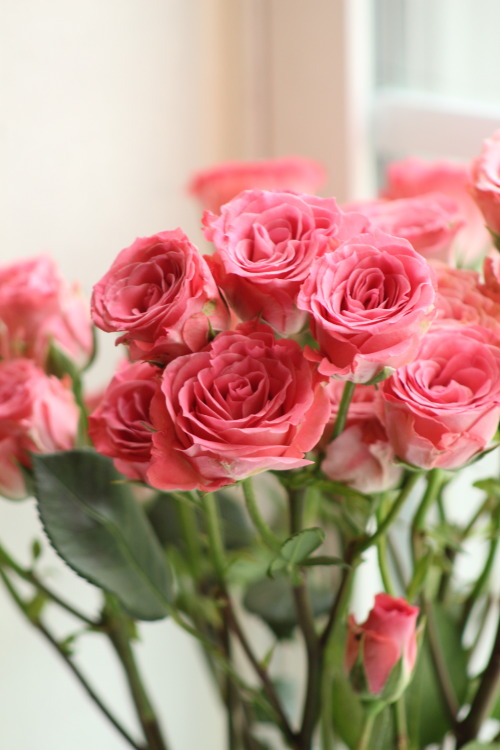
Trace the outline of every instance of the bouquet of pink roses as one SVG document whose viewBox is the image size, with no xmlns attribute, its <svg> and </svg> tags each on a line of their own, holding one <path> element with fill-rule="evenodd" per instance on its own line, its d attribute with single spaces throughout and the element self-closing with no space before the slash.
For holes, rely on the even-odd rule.
<svg viewBox="0 0 500 750">
<path fill-rule="evenodd" d="M 200 643 L 227 715 L 227 750 L 397 749 L 499 747 L 500 628 L 491 634 L 491 617 L 498 619 L 491 583 L 500 529 L 500 478 L 487 476 L 475 482 L 482 500 L 467 502 L 465 522 L 454 513 L 464 468 L 495 448 L 500 406 L 500 132 L 488 140 L 470 170 L 455 165 L 409 160 L 391 165 L 383 198 L 345 206 L 300 190 L 315 188 L 322 170 L 303 160 L 223 167 L 198 175 L 190 187 L 216 211 L 203 214 L 204 234 L 213 251 L 204 257 L 179 228 L 137 240 L 121 252 L 93 291 L 92 320 L 101 330 L 117 333 L 127 355 L 100 396 L 87 395 L 83 377 L 95 354 L 91 326 L 78 290 L 65 284 L 49 259 L 40 258 L 0 268 L 0 492 L 11 499 L 34 494 L 45 533 L 63 561 L 103 592 L 100 612 L 88 614 L 56 592 L 38 572 L 39 545 L 34 545 L 32 566 L 24 567 L 1 545 L 0 576 L 14 603 L 58 652 L 129 747 L 139 750 L 175 750 L 146 690 L 134 655 L 135 621 L 170 617 Z M 100 634 L 112 643 L 131 691 L 143 737 L 133 737 L 78 668 L 72 650 L 83 628 Z M 357 573 L 376 559 L 381 588 L 364 623 L 350 613 Z M 291 691 L 278 672 L 276 654 L 292 638 L 305 649 L 305 674 L 297 674 Z M 75 632 L 61 642 L 50 629 L 45 616 L 47 607 L 63 608 L 75 621 Z M 457 573 L 473 537 L 480 540 L 480 573 L 465 583 Z M 268 640 L 254 643 L 246 628 L 251 615 L 267 624 Z M 481 645 L 482 665 L 471 671 Z M 462 266 L 484 263 L 482 273 Z"/>
</svg>

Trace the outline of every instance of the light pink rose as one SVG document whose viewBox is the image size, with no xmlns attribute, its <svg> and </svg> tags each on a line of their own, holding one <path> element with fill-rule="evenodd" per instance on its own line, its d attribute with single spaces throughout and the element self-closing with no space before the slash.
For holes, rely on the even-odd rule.
<svg viewBox="0 0 500 750">
<path fill-rule="evenodd" d="M 468 166 L 445 160 L 427 161 L 412 157 L 389 164 L 386 173 L 386 187 L 381 196 L 390 199 L 408 198 L 431 192 L 442 193 L 454 200 L 459 206 L 464 225 L 457 234 L 455 244 L 455 256 L 463 263 L 471 264 L 483 255 L 491 245 L 491 240 L 484 226 L 484 220 L 470 193 L 470 182 Z"/>
<path fill-rule="evenodd" d="M 442 193 L 429 193 L 415 197 L 390 200 L 380 200 L 360 202 L 344 206 L 344 210 L 355 210 L 367 216 L 372 224 L 388 234 L 408 240 L 416 251 L 427 259 L 435 259 L 450 263 L 453 258 L 453 242 L 458 230 L 464 225 L 457 202 Z"/>
<path fill-rule="evenodd" d="M 377 393 L 376 386 L 356 385 L 348 411 L 345 427 L 340 435 L 325 445 L 325 458 L 320 467 L 328 478 L 345 484 L 361 492 L 368 493 L 382 492 L 396 486 L 402 475 L 402 467 L 394 463 L 395 458 L 394 451 L 388 440 L 385 430 L 379 418 L 375 404 Z M 337 414 L 344 386 L 342 381 L 331 380 L 326 389 L 331 402 L 331 422 L 325 431 L 330 436 Z"/>
<path fill-rule="evenodd" d="M 297 303 L 299 308 L 310 313 L 310 332 L 319 345 L 319 351 L 308 350 L 308 358 L 319 363 L 320 373 L 359 383 L 365 383 L 380 375 L 385 368 L 397 368 L 414 358 L 420 342 L 434 315 L 434 297 L 433 274 L 427 262 L 404 240 L 393 237 L 378 230 L 374 230 L 345 242 L 333 253 L 329 253 L 316 260 L 300 292 Z"/>
<path fill-rule="evenodd" d="M 345 239 L 367 227 L 369 220 L 358 214 L 343 214 L 334 200 L 299 194 L 255 190 L 244 192 L 223 207 L 220 216 L 205 214 L 206 237 L 213 242 L 217 251 L 209 260 L 217 280 L 235 311 L 243 321 L 259 317 L 283 334 L 297 333 L 305 323 L 306 315 L 296 308 L 296 299 L 300 286 L 307 277 L 313 260 L 326 252 L 334 249 Z"/>
<path fill-rule="evenodd" d="M 121 251 L 104 277 L 95 285 L 92 298 L 92 312 L 94 321 L 98 327 L 106 331 L 123 332 L 117 343 L 129 344 L 131 358 L 163 362 L 204 347 L 214 331 L 225 329 L 228 325 L 229 316 L 207 264 L 183 232 L 179 229 L 137 239 L 130 247 Z"/>
<path fill-rule="evenodd" d="M 155 396 L 151 410 L 154 426 L 152 464 L 147 476 L 151 485 L 162 490 L 174 489 L 211 491 L 256 473 L 270 469 L 281 470 L 297 468 L 312 463 L 303 457 L 318 441 L 330 412 L 329 401 L 316 368 L 304 358 L 302 350 L 296 342 L 286 339 L 276 340 L 271 329 L 263 324 L 248 323 L 239 325 L 236 330 L 219 334 L 204 351 L 176 359 L 165 367 L 161 393 Z"/>
<path fill-rule="evenodd" d="M 500 349 L 489 331 L 479 326 L 456 325 L 452 327 L 436 325 L 432 327 L 423 340 L 415 361 L 397 371 L 379 387 L 383 404 L 383 419 L 387 433 L 397 456 L 410 464 L 426 469 L 436 468 L 453 469 L 461 466 L 484 450 L 496 432 L 500 415 Z"/>
<path fill-rule="evenodd" d="M 484 218 L 487 227 L 496 235 L 500 235 L 500 130 L 496 130 L 492 136 L 484 141 L 481 153 L 471 164 L 471 193 Z"/>
<path fill-rule="evenodd" d="M 75 444 L 79 419 L 79 411 L 74 398 L 69 379 L 62 381 L 53 376 L 46 375 L 33 361 L 25 359 L 17 359 L 0 362 L 0 493 L 10 496 L 20 497 L 26 494 L 20 466 L 31 467 L 30 453 L 48 453 L 61 450 L 70 450 Z"/>
<path fill-rule="evenodd" d="M 352 614 L 348 621 L 348 634 L 345 657 L 345 669 L 352 676 L 355 689 L 373 696 L 378 696 L 390 703 L 398 698 L 410 680 L 415 665 L 417 653 L 416 626 L 419 608 L 412 606 L 404 599 L 393 597 L 385 593 L 378 593 L 375 598 L 375 604 L 364 623 L 358 624 Z M 391 674 L 401 659 L 402 665 L 401 679 L 388 691 L 384 691 Z M 361 678 L 352 671 L 356 664 L 360 664 L 362 669 Z"/>
<path fill-rule="evenodd" d="M 102 396 L 96 409 L 89 417 L 89 434 L 97 451 L 113 459 L 116 469 L 129 478 L 144 481 L 151 456 L 153 427 L 150 415 L 150 405 L 158 387 L 161 372 L 159 368 L 144 362 L 137 362 L 132 364 L 127 363 L 123 364 L 113 378 Z"/>
<path fill-rule="evenodd" d="M 53 260 L 45 255 L 0 267 L 0 356 L 4 359 L 24 357 L 33 359 L 43 367 L 46 363 L 51 341 L 78 365 L 83 366 L 92 352 L 93 341 L 90 317 L 86 304 L 77 285 L 69 286 L 60 276 Z"/>
<path fill-rule="evenodd" d="M 201 202 L 202 207 L 216 213 L 220 212 L 220 207 L 244 190 L 255 188 L 270 190 L 290 190 L 301 193 L 315 193 L 324 183 L 326 179 L 325 168 L 319 163 L 310 159 L 299 157 L 284 157 L 257 161 L 235 161 L 222 163 L 196 173 L 192 178 L 188 186 L 188 191 Z"/>
</svg>

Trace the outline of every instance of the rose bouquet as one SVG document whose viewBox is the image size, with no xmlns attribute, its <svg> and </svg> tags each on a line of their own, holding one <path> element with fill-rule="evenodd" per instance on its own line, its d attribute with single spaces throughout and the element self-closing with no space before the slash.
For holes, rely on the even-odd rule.
<svg viewBox="0 0 500 750">
<path fill-rule="evenodd" d="M 7 499 L 34 495 L 47 539 L 71 569 L 102 591 L 102 607 L 91 614 L 61 596 L 39 572 L 40 544 L 34 544 L 31 565 L 21 566 L 14 551 L 0 546 L 0 576 L 14 603 L 59 654 L 129 747 L 139 750 L 174 750 L 140 673 L 134 650 L 138 621 L 171 618 L 198 642 L 227 715 L 227 750 L 398 749 L 499 747 L 500 629 L 493 580 L 500 525 L 500 480 L 487 463 L 472 495 L 467 492 L 467 467 L 494 449 L 500 415 L 500 306 L 499 229 L 500 135 L 493 136 L 470 168 L 412 160 L 390 165 L 385 193 L 375 201 L 339 206 L 336 201 L 300 191 L 316 186 L 320 170 L 302 161 L 221 168 L 194 179 L 190 188 L 215 209 L 204 212 L 203 227 L 212 252 L 202 256 L 180 228 L 139 239 L 121 252 L 93 291 L 91 310 L 95 326 L 116 334 L 125 354 L 114 376 L 99 395 L 86 393 L 85 374 L 95 354 L 90 319 L 77 288 L 68 286 L 47 257 L 0 267 L 0 490 Z M 109 639 L 124 670 L 143 736 L 132 736 L 75 662 L 74 651 L 84 631 Z M 358 576 L 368 567 L 376 570 L 379 589 L 366 619 L 353 609 Z M 76 623 L 62 641 L 52 631 L 45 615 L 49 608 L 62 608 Z M 280 671 L 280 652 L 291 640 L 304 655 L 305 668 Z M 255 617 L 265 624 L 265 635 L 250 636 Z M 463 577 L 472 555 L 478 574 Z"/>
</svg>

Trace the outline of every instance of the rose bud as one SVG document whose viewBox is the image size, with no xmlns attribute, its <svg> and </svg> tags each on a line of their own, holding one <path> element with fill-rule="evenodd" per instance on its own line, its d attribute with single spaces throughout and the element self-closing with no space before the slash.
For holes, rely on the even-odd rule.
<svg viewBox="0 0 500 750">
<path fill-rule="evenodd" d="M 225 162 L 198 172 L 192 177 L 187 190 L 201 203 L 202 207 L 218 214 L 221 206 L 243 191 L 254 188 L 269 190 L 289 190 L 301 193 L 314 193 L 324 184 L 326 176 L 324 167 L 319 163 L 310 159 L 298 157 L 286 157 L 257 161 L 241 161 Z"/>
<path fill-rule="evenodd" d="M 341 242 L 366 228 L 370 223 L 362 214 L 342 212 L 333 198 L 322 198 L 285 192 L 272 192 L 261 190 L 250 190 L 242 193 L 222 208 L 220 216 L 206 213 L 204 219 L 206 238 L 215 245 L 216 253 L 208 258 L 215 277 L 232 307 L 242 320 L 261 319 L 283 335 L 299 332 L 307 320 L 306 313 L 296 308 L 297 296 L 302 284 L 307 277 L 314 259 L 338 247 Z"/>
<path fill-rule="evenodd" d="M 500 130 L 497 130 L 492 136 L 484 141 L 481 153 L 471 164 L 471 193 L 484 218 L 487 227 L 493 233 L 496 246 L 500 249 Z"/>
<path fill-rule="evenodd" d="M 417 649 L 416 623 L 420 608 L 411 605 L 402 598 L 395 598 L 385 593 L 378 593 L 375 598 L 375 604 L 364 623 L 358 624 L 352 614 L 348 618 L 348 632 L 345 656 L 345 668 L 354 689 L 366 700 L 379 700 L 385 703 L 392 703 L 398 699 L 410 681 L 416 661 Z"/>
</svg>

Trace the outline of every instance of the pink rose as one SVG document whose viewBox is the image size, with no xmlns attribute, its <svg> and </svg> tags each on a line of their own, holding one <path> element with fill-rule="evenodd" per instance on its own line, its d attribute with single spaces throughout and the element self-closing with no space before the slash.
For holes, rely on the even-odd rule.
<svg viewBox="0 0 500 750">
<path fill-rule="evenodd" d="M 500 130 L 497 130 L 492 136 L 484 141 L 481 153 L 471 164 L 471 193 L 484 218 L 487 227 L 496 235 L 500 235 Z"/>
<path fill-rule="evenodd" d="M 270 469 L 281 470 L 297 468 L 312 463 L 303 457 L 318 441 L 329 415 L 330 407 L 321 379 L 296 342 L 286 339 L 276 340 L 271 329 L 263 324 L 250 323 L 240 325 L 236 330 L 219 334 L 204 351 L 178 358 L 166 366 L 163 376 L 161 393 L 155 396 L 151 410 L 154 426 L 152 463 L 147 477 L 151 485 L 164 490 L 174 489 L 211 491 L 256 473 Z"/>
<path fill-rule="evenodd" d="M 353 616 L 349 616 L 345 661 L 345 668 L 350 675 L 355 688 L 369 697 L 377 697 L 389 703 L 396 701 L 410 680 L 415 664 L 417 654 L 416 623 L 420 608 L 409 605 L 403 598 L 395 598 L 385 593 L 378 593 L 375 598 L 375 604 L 364 623 L 358 624 Z M 388 680 L 398 664 L 401 663 L 401 674 L 395 685 L 388 685 Z M 360 670 L 356 672 L 355 665 L 360 665 Z M 383 691 L 387 684 L 389 691 Z"/>
<path fill-rule="evenodd" d="M 396 368 L 414 359 L 421 339 L 433 318 L 435 293 L 432 272 L 425 260 L 404 240 L 373 230 L 372 232 L 359 235 L 341 245 L 334 253 L 328 253 L 314 262 L 308 277 L 302 287 L 297 302 L 299 309 L 309 312 L 311 333 L 319 345 L 319 351 L 308 350 L 307 357 L 318 362 L 321 373 L 361 383 L 370 381 L 383 372 L 384 368 Z"/>
<path fill-rule="evenodd" d="M 207 264 L 183 232 L 178 229 L 138 239 L 129 247 L 120 252 L 109 270 L 93 289 L 92 312 L 95 324 L 105 331 L 124 332 L 117 342 L 129 344 L 131 358 L 166 362 L 177 356 L 202 349 L 211 337 L 211 332 L 226 329 L 229 317 Z"/>
<path fill-rule="evenodd" d="M 437 280 L 437 291 L 436 304 L 437 312 L 435 325 L 462 323 L 467 325 L 476 324 L 489 330 L 500 344 L 500 296 L 495 300 L 494 288 L 491 280 L 486 284 L 482 284 L 478 273 L 474 271 L 465 269 L 454 269 L 440 263 L 432 263 Z"/>
<path fill-rule="evenodd" d="M 53 376 L 48 376 L 29 359 L 15 359 L 7 361 L 0 362 L 0 492 L 8 496 L 21 497 L 26 494 L 20 466 L 31 467 L 30 452 L 39 453 L 48 453 L 61 450 L 70 450 L 75 444 L 79 419 L 79 411 L 75 401 L 69 380 L 61 381 Z"/>
<path fill-rule="evenodd" d="M 456 325 L 452 327 L 435 325 L 425 336 L 415 361 L 397 371 L 380 386 L 383 405 L 383 419 L 387 433 L 397 456 L 410 464 L 427 469 L 436 467 L 446 469 L 458 468 L 483 451 L 496 432 L 500 415 L 500 350 L 489 331 L 479 326 Z"/>
<path fill-rule="evenodd" d="M 377 393 L 375 386 L 357 385 L 350 404 L 345 427 L 341 434 L 325 446 L 325 458 L 320 467 L 328 478 L 345 484 L 361 492 L 368 493 L 382 492 L 395 486 L 401 478 L 402 468 L 394 463 L 395 457 L 394 452 L 375 408 L 375 401 Z M 332 379 L 325 389 L 331 400 L 332 412 L 332 422 L 325 432 L 331 433 L 341 399 L 344 382 Z"/>
<path fill-rule="evenodd" d="M 153 427 L 150 415 L 150 405 L 158 386 L 161 372 L 158 367 L 142 362 L 132 364 L 126 363 L 119 369 L 102 396 L 96 409 L 89 417 L 89 434 L 97 451 L 114 459 L 115 468 L 129 478 L 144 481 L 151 456 Z"/>
<path fill-rule="evenodd" d="M 90 317 L 87 306 L 76 285 L 70 286 L 61 278 L 52 259 L 42 256 L 0 267 L 0 356 L 5 359 L 24 357 L 34 359 L 40 366 L 45 366 L 51 341 L 78 365 L 83 366 L 92 352 L 93 341 Z"/>
<path fill-rule="evenodd" d="M 442 193 L 455 201 L 459 206 L 464 225 L 457 235 L 455 245 L 455 255 L 463 262 L 471 264 L 482 256 L 492 242 L 484 226 L 484 220 L 470 193 L 470 180 L 467 166 L 444 160 L 432 161 L 428 162 L 417 158 L 410 157 L 389 165 L 386 174 L 387 185 L 381 197 L 390 199 L 409 198 L 432 192 Z"/>
<path fill-rule="evenodd" d="M 499 305 L 500 305 L 500 255 L 498 251 L 494 251 L 484 259 L 483 266 L 484 283 L 481 287 L 481 291 L 489 298 Z"/>
<path fill-rule="evenodd" d="M 338 207 L 335 200 L 283 192 L 277 193 L 258 190 L 244 192 L 223 207 L 220 216 L 206 214 L 204 218 L 206 226 L 205 235 L 215 245 L 217 253 L 209 259 L 217 280 L 237 314 L 244 320 L 260 317 L 282 334 L 297 333 L 304 324 L 307 316 L 296 308 L 296 298 L 301 285 L 308 275 L 313 260 L 328 251 L 335 249 L 343 240 L 364 229 L 370 222 L 359 214 L 344 214 Z"/>
<path fill-rule="evenodd" d="M 420 196 L 386 201 L 380 200 L 376 201 L 356 202 L 343 210 L 355 210 L 366 215 L 374 226 L 387 233 L 408 240 L 416 251 L 427 259 L 431 258 L 448 262 L 452 261 L 453 242 L 458 230 L 465 224 L 461 218 L 458 203 L 442 193 L 428 193 Z"/>
<path fill-rule="evenodd" d="M 220 207 L 244 190 L 255 188 L 270 190 L 290 190 L 301 193 L 314 193 L 324 184 L 326 177 L 324 167 L 319 163 L 310 159 L 298 157 L 284 157 L 252 162 L 238 161 L 222 163 L 196 173 L 192 178 L 187 189 L 201 204 L 204 208 L 216 213 L 220 212 Z"/>
</svg>

